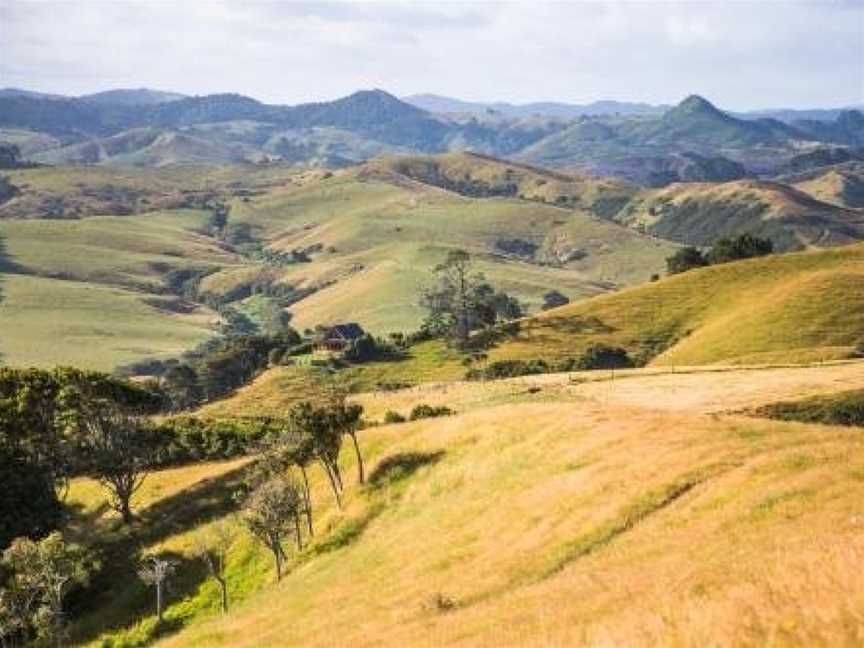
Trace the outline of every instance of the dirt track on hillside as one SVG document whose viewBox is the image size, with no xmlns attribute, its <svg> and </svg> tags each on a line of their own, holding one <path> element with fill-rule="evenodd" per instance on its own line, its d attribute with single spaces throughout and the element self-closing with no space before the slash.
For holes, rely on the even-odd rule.
<svg viewBox="0 0 864 648">
<path fill-rule="evenodd" d="M 791 400 L 859 388 L 864 389 L 864 362 L 791 368 L 747 369 L 720 371 L 701 371 L 647 375 L 633 373 L 623 377 L 574 385 L 569 389 L 576 394 L 606 403 L 617 403 L 671 411 L 709 413 L 737 410 L 785 400 Z"/>
</svg>

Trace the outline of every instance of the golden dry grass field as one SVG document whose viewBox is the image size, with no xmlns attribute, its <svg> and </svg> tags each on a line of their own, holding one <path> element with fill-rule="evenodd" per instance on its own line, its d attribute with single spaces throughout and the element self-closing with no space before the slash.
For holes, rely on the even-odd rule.
<svg viewBox="0 0 864 648">
<path fill-rule="evenodd" d="M 656 368 L 622 374 L 558 375 L 484 383 L 433 384 L 385 395 L 358 395 L 372 420 L 388 409 L 404 410 L 419 402 L 446 402 L 458 412 L 454 416 L 365 429 L 359 436 L 370 474 L 395 456 L 403 471 L 361 488 L 357 483 L 351 453 L 343 452 L 343 469 L 348 480 L 346 508 L 337 512 L 319 469 L 311 470 L 317 534 L 311 548 L 292 554 L 290 574 L 277 586 L 267 555 L 240 532 L 229 558 L 229 584 L 234 596 L 231 612 L 220 619 L 214 589 L 206 582 L 187 583 L 172 597 L 167 616 L 170 630 L 158 645 L 171 646 L 810 646 L 860 645 L 864 638 L 864 598 L 857 580 L 864 549 L 864 438 L 861 429 L 771 421 L 721 413 L 802 394 L 830 393 L 864 385 L 864 362 L 828 366 L 678 371 Z M 197 492 L 217 493 L 236 476 L 237 462 L 177 469 L 154 474 L 140 504 L 144 515 L 160 513 L 165 531 L 148 547 L 191 556 Z M 92 619 L 81 621 L 94 645 L 135 645 L 154 636 L 151 613 L 144 604 L 141 622 L 101 612 L 118 623 L 112 632 L 97 632 Z M 100 497 L 84 479 L 75 484 L 71 498 L 94 511 Z"/>
</svg>

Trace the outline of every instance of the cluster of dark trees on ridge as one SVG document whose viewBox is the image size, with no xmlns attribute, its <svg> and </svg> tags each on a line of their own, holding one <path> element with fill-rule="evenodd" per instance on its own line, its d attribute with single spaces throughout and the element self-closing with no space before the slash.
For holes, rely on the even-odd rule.
<svg viewBox="0 0 864 648">
<path fill-rule="evenodd" d="M 773 242 L 769 239 L 760 237 L 745 233 L 733 238 L 723 238 L 715 242 L 711 248 L 705 251 L 692 246 L 684 247 L 680 249 L 666 260 L 668 274 L 678 274 L 696 268 L 763 256 L 772 254 L 774 250 Z"/>
</svg>

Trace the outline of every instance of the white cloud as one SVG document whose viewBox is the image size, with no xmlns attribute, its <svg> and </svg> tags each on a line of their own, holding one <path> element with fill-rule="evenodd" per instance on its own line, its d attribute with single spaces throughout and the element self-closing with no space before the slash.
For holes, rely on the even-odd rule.
<svg viewBox="0 0 864 648">
<path fill-rule="evenodd" d="M 364 87 L 382 87 L 398 94 L 433 92 L 476 99 L 589 101 L 600 97 L 670 103 L 696 91 L 729 108 L 838 105 L 864 101 L 864 4 L 859 0 L 810 2 L 796 1 L 534 2 L 291 2 L 183 0 L 84 0 L 48 1 L 0 0 L 0 84 L 73 94 L 115 87 L 155 87 L 192 93 L 241 92 L 267 101 L 288 103 L 334 98 Z"/>
</svg>

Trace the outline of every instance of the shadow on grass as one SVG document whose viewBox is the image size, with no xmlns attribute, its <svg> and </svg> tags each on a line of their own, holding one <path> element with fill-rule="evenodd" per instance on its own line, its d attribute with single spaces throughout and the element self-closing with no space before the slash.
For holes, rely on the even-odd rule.
<svg viewBox="0 0 864 648">
<path fill-rule="evenodd" d="M 7 250 L 4 236 L 0 234 L 0 307 L 4 300 L 2 284 L 4 279 L 4 274 L 20 274 L 24 272 L 23 268 L 9 258 Z M 3 355 L 0 351 L 0 362 L 2 362 Z"/>
<path fill-rule="evenodd" d="M 87 588 L 77 591 L 69 600 L 70 617 L 79 619 L 72 628 L 73 643 L 87 643 L 107 632 L 123 630 L 152 615 L 154 604 L 152 588 L 145 586 L 137 576 L 142 549 L 234 511 L 236 507 L 233 495 L 241 486 L 250 467 L 245 465 L 217 477 L 205 479 L 179 493 L 160 501 L 141 512 L 132 528 L 96 541 L 93 545 L 101 560 L 102 568 L 94 577 Z M 206 567 L 198 561 L 190 561 L 177 554 L 163 554 L 177 563 L 176 571 L 170 579 L 166 593 L 166 606 L 192 595 L 207 577 Z M 168 619 L 158 627 L 145 624 L 139 630 L 146 641 L 178 629 L 182 624 L 182 619 Z M 95 519 L 96 511 L 87 516 Z"/>
<path fill-rule="evenodd" d="M 380 462 L 369 476 L 368 481 L 368 488 L 374 491 L 406 479 L 423 466 L 434 464 L 440 461 L 446 453 L 442 450 L 432 452 L 410 452 L 398 453 L 385 458 Z"/>
<path fill-rule="evenodd" d="M 382 460 L 369 476 L 366 489 L 369 494 L 375 495 L 385 487 L 402 482 L 422 467 L 436 463 L 444 457 L 445 451 L 436 451 L 427 453 L 415 452 L 397 453 Z M 360 517 L 346 520 L 330 532 L 326 539 L 314 546 L 311 551 L 311 555 L 320 555 L 346 547 L 358 539 L 372 522 L 385 510 L 387 504 L 379 498 L 375 498 L 366 512 Z"/>
<path fill-rule="evenodd" d="M 348 546 L 360 537 L 372 521 L 384 511 L 385 505 L 381 502 L 376 502 L 361 517 L 348 519 L 337 527 L 321 542 L 316 544 L 311 548 L 310 555 L 315 556 L 331 552 Z"/>
</svg>

